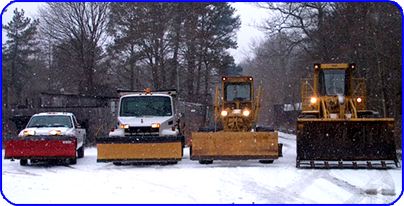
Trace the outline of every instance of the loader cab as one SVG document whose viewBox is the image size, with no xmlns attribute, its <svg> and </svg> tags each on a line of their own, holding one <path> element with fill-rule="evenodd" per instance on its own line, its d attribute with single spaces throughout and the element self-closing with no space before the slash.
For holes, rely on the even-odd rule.
<svg viewBox="0 0 404 206">
<path fill-rule="evenodd" d="M 222 77 L 222 89 L 223 87 L 222 95 L 224 104 L 223 105 L 224 107 L 232 110 L 235 109 L 247 109 L 251 110 L 252 108 L 253 94 L 254 96 L 253 85 L 253 78 L 248 76 L 242 77 Z"/>
<path fill-rule="evenodd" d="M 318 92 L 319 96 L 350 96 L 351 92 L 351 81 L 352 73 L 354 66 L 353 64 L 314 64 L 316 75 L 317 73 L 318 85 Z"/>
<path fill-rule="evenodd" d="M 225 82 L 224 85 L 224 101 L 251 101 L 251 83 L 249 82 Z"/>
</svg>

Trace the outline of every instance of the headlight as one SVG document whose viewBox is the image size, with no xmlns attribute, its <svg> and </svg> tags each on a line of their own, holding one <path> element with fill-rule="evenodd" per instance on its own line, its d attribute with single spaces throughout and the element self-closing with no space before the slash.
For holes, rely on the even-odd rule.
<svg viewBox="0 0 404 206">
<path fill-rule="evenodd" d="M 152 123 L 151 126 L 151 128 L 160 128 L 160 124 L 158 123 Z"/>
<path fill-rule="evenodd" d="M 129 129 L 130 125 L 128 124 L 121 124 L 120 128 L 121 126 L 121 129 Z"/>
<path fill-rule="evenodd" d="M 251 112 L 248 110 L 244 110 L 242 113 L 243 116 L 248 117 L 249 116 Z"/>
<path fill-rule="evenodd" d="M 356 99 L 357 103 L 361 103 L 362 102 L 362 98 L 360 97 L 359 97 Z"/>
<path fill-rule="evenodd" d="M 223 110 L 222 112 L 221 110 L 221 115 L 222 117 L 226 117 L 228 115 L 228 111 L 227 110 Z"/>
<path fill-rule="evenodd" d="M 310 99 L 311 104 L 315 104 L 317 102 L 317 98 L 313 97 Z"/>
<path fill-rule="evenodd" d="M 26 130 L 28 131 L 24 131 L 24 135 L 27 136 L 33 136 L 37 133 L 35 131 L 31 130 Z"/>
<path fill-rule="evenodd" d="M 49 135 L 61 135 L 61 131 L 59 130 L 51 130 L 50 132 L 49 130 Z"/>
</svg>

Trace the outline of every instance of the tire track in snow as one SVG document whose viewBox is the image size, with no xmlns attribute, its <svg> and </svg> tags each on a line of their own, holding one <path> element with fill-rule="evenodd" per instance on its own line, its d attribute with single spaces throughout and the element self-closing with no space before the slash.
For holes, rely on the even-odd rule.
<svg viewBox="0 0 404 206">
<path fill-rule="evenodd" d="M 301 197 L 301 191 L 299 191 L 299 188 L 303 188 L 301 186 L 303 184 L 299 184 L 300 186 L 288 189 L 285 187 L 269 187 L 258 183 L 254 181 L 243 181 L 244 186 L 245 190 L 252 194 L 256 195 L 258 200 L 267 200 L 267 202 L 259 202 L 265 204 L 282 204 L 295 203 L 300 204 L 304 203 L 311 204 L 316 203 L 316 201 L 305 197 Z M 302 183 L 307 185 L 307 183 Z"/>
<path fill-rule="evenodd" d="M 377 201 L 381 201 L 385 204 L 392 203 L 395 199 L 395 186 L 393 178 L 388 170 L 372 170 L 370 174 L 371 177 L 369 182 L 361 188 L 357 187 L 358 191 L 350 198 L 343 203 L 347 204 L 354 203 L 358 203 L 368 197 L 370 202 L 367 203 L 373 203 L 373 200 L 377 197 Z M 378 195 L 379 192 L 382 195 Z M 342 187 L 345 188 L 347 187 Z"/>
<path fill-rule="evenodd" d="M 9 174 L 14 175 L 20 175 L 35 176 L 43 176 L 35 173 L 28 172 L 24 170 L 18 170 L 15 172 L 7 171 L 3 171 L 3 173 L 1 174 L 5 175 Z"/>
<path fill-rule="evenodd" d="M 313 204 L 318 203 L 314 200 L 300 195 L 305 191 L 305 189 L 311 186 L 318 177 L 319 179 L 322 175 L 320 170 L 312 170 L 309 175 L 303 174 L 297 179 L 283 187 L 275 186 L 271 187 L 264 183 L 257 182 L 253 180 L 242 179 L 243 185 L 243 189 L 247 192 L 252 194 L 258 196 L 257 199 L 267 200 L 269 202 L 259 202 L 266 204 L 285 204 L 289 203 L 300 204 L 304 203 L 309 204 Z M 244 174 L 240 174 L 241 177 Z"/>
</svg>

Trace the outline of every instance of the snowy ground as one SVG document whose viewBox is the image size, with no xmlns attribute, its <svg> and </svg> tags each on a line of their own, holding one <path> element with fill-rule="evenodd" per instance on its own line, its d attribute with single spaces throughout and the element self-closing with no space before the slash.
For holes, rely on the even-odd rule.
<svg viewBox="0 0 404 206">
<path fill-rule="evenodd" d="M 32 203 L 62 203 L 66 204 L 83 203 L 126 203 L 130 204 L 149 203 L 254 203 L 344 203 L 389 204 L 395 203 L 402 196 L 402 168 L 395 168 L 386 170 L 350 169 L 295 169 L 295 136 L 279 132 L 279 141 L 284 144 L 283 152 L 285 156 L 271 164 L 261 164 L 256 161 L 216 161 L 211 165 L 201 165 L 196 161 L 189 160 L 189 151 L 187 147 L 183 159 L 176 165 L 161 166 L 157 165 L 138 166 L 134 165 L 116 166 L 111 163 L 96 163 L 97 148 L 86 148 L 84 159 L 79 159 L 76 165 L 65 166 L 61 165 L 44 167 L 40 166 L 29 166 L 21 167 L 17 161 L 4 160 L 4 149 L 2 164 L 2 195 L 11 203 L 17 204 Z"/>
</svg>

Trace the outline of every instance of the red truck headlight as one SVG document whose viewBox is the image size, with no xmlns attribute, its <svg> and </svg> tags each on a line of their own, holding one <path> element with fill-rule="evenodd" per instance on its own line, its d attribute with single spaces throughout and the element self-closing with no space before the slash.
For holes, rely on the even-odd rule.
<svg viewBox="0 0 404 206">
<path fill-rule="evenodd" d="M 33 136 L 37 133 L 35 131 L 31 130 L 26 130 L 28 131 L 24 131 L 24 135 L 27 136 Z"/>
<path fill-rule="evenodd" d="M 49 135 L 61 135 L 61 131 L 59 130 L 51 130 L 50 132 L 49 130 Z"/>
</svg>

